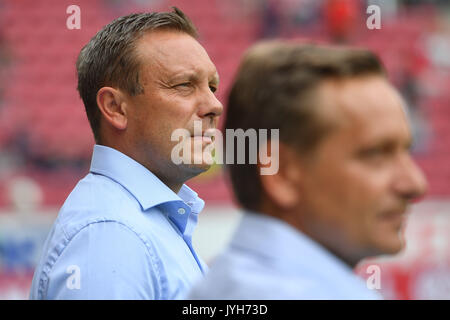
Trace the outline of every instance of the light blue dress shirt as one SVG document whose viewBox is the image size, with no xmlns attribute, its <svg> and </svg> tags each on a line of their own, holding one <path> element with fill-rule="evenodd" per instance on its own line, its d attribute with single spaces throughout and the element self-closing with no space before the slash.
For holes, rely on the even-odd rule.
<svg viewBox="0 0 450 320">
<path fill-rule="evenodd" d="M 382 299 L 378 292 L 368 289 L 365 282 L 353 273 L 352 269 L 311 239 L 289 225 L 280 220 L 261 214 L 246 212 L 234 235 L 228 248 L 224 253 L 214 260 L 207 275 L 195 285 L 193 289 L 187 297 L 189 299 L 317 299 Z"/>
<path fill-rule="evenodd" d="M 204 208 L 204 203 L 197 194 L 184 184 L 177 195 L 146 168 L 121 152 L 105 146 L 95 145 L 89 174 L 78 183 L 63 205 L 45 243 L 42 256 L 34 275 L 30 295 L 30 299 L 177 299 L 187 291 L 198 278 L 202 276 L 206 266 L 196 253 L 192 245 L 192 234 L 197 222 L 198 214 Z"/>
</svg>

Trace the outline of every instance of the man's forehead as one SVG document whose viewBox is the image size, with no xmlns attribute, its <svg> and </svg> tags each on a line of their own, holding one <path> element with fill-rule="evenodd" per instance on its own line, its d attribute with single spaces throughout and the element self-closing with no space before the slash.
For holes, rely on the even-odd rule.
<svg viewBox="0 0 450 320">
<path fill-rule="evenodd" d="M 404 101 L 395 89 L 389 83 L 389 82 L 380 76 L 366 76 L 368 77 L 355 78 L 343 80 L 332 80 L 323 82 L 319 87 L 318 92 L 320 103 L 323 107 L 323 112 L 328 114 L 332 117 L 343 120 L 352 121 L 363 120 L 370 121 L 375 120 L 379 117 L 385 117 L 389 115 L 405 115 Z"/>
<path fill-rule="evenodd" d="M 353 141 L 361 140 L 382 139 L 382 138 L 396 135 L 399 138 L 406 139 L 410 138 L 409 127 L 404 102 L 396 91 L 386 80 L 381 77 L 371 77 L 373 78 L 344 80 L 339 82 L 329 82 L 321 87 L 322 113 L 328 120 L 333 122 L 336 126 L 341 129 L 343 134 L 346 132 L 350 135 L 355 134 Z"/>
<path fill-rule="evenodd" d="M 150 68 L 152 72 L 168 77 L 173 77 L 183 75 L 187 77 L 202 77 L 200 76 L 214 77 L 218 76 L 216 68 L 210 59 L 204 48 L 193 38 L 189 35 L 181 32 L 164 30 L 162 31 L 153 31 L 146 34 L 140 39 L 137 45 L 137 52 L 144 68 Z"/>
</svg>

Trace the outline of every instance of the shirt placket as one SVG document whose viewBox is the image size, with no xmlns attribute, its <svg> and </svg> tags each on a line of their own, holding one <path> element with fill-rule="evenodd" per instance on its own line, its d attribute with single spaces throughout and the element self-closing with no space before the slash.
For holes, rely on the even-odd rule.
<svg viewBox="0 0 450 320">
<path fill-rule="evenodd" d="M 175 227 L 188 247 L 196 262 L 203 274 L 204 270 L 201 263 L 199 258 L 192 245 L 192 234 L 194 229 L 197 222 L 197 214 L 193 213 L 189 204 L 193 203 L 184 204 L 186 203 L 179 201 L 181 202 L 176 202 L 170 205 L 168 214 L 169 218 L 175 225 Z"/>
</svg>

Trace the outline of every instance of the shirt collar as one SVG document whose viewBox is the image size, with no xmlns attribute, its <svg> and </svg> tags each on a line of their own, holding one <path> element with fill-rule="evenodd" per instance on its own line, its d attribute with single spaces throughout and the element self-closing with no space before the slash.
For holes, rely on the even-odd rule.
<svg viewBox="0 0 450 320">
<path fill-rule="evenodd" d="M 297 275 L 307 281 L 319 280 L 323 290 L 339 290 L 345 296 L 355 299 L 382 299 L 381 295 L 374 290 L 369 290 L 363 280 L 355 274 L 351 268 L 321 245 L 298 230 L 281 220 L 259 213 L 246 212 L 231 242 L 231 246 L 248 252 L 259 264 L 269 264 L 275 267 L 274 272 L 290 273 L 294 282 Z"/>
<path fill-rule="evenodd" d="M 105 146 L 96 144 L 94 147 L 90 170 L 90 172 L 106 176 L 120 184 L 130 192 L 137 200 L 140 204 L 143 210 L 145 210 L 168 202 L 181 201 L 187 204 L 189 209 L 195 213 L 199 213 L 203 209 L 204 203 L 192 189 L 184 184 L 177 195 L 149 170 L 139 163 L 121 152 L 112 148 Z"/>
<path fill-rule="evenodd" d="M 306 267 L 310 267 L 317 270 L 317 266 L 324 266 L 329 269 L 339 273 L 348 275 L 353 274 L 352 269 L 322 246 L 318 243 L 314 241 L 298 230 L 281 220 L 264 214 L 246 211 L 244 214 L 241 222 L 232 241 L 232 246 L 242 248 L 256 252 L 260 255 L 281 263 L 285 266 L 294 271 Z"/>
</svg>

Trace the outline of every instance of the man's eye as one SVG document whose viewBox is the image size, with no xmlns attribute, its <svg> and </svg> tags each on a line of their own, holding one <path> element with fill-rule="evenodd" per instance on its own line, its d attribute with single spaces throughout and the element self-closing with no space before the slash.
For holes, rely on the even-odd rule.
<svg viewBox="0 0 450 320">
<path fill-rule="evenodd" d="M 190 83 L 188 82 L 184 82 L 186 83 L 181 83 L 176 85 L 175 87 L 189 87 L 190 85 Z"/>
<path fill-rule="evenodd" d="M 375 147 L 364 150 L 360 152 L 360 157 L 368 161 L 380 161 L 384 159 L 387 159 L 393 155 L 394 155 L 395 151 L 392 146 L 387 146 Z"/>
<path fill-rule="evenodd" d="M 372 148 L 374 149 L 370 149 L 364 150 L 361 154 L 362 156 L 367 157 L 371 157 L 378 156 L 383 154 L 383 150 L 380 148 Z"/>
<path fill-rule="evenodd" d="M 217 88 L 213 86 L 209 86 L 211 91 L 214 93 L 217 91 Z"/>
</svg>

